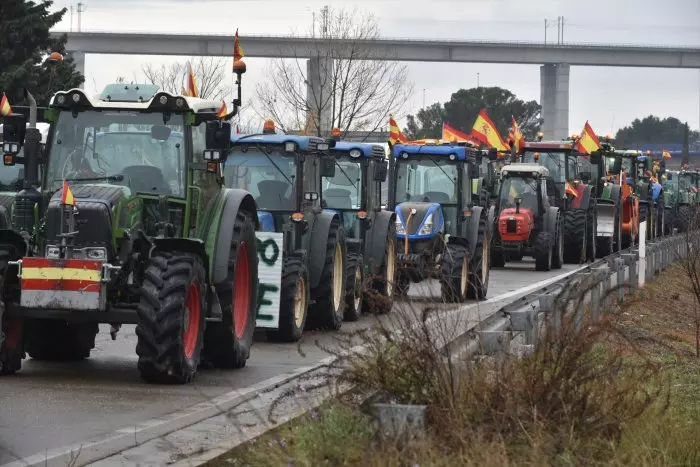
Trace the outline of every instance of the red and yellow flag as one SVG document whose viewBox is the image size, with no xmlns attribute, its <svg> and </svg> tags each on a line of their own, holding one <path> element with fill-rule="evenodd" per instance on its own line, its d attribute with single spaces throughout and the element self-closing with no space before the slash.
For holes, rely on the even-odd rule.
<svg viewBox="0 0 700 467">
<path fill-rule="evenodd" d="M 521 153 L 524 148 L 525 144 L 525 140 L 517 122 L 512 115 L 512 121 L 511 134 L 513 141 L 513 145 L 515 148 L 517 153 Z"/>
<path fill-rule="evenodd" d="M 666 150 L 663 150 L 662 155 L 663 159 L 671 159 L 672 157 L 670 153 Z"/>
<path fill-rule="evenodd" d="M 392 114 L 390 114 L 389 124 L 390 128 L 389 141 L 391 145 L 406 143 L 408 140 L 406 136 L 402 133 Z"/>
<path fill-rule="evenodd" d="M 191 62 L 188 62 L 189 69 L 187 87 L 187 96 L 192 97 L 199 97 L 195 79 L 195 75 L 192 66 Z"/>
<path fill-rule="evenodd" d="M 0 115 L 4 116 L 8 116 L 12 114 L 12 110 L 8 100 L 4 92 L 1 100 L 0 101 Z"/>
<path fill-rule="evenodd" d="M 75 200 L 72 192 L 67 181 L 68 180 L 64 180 L 61 199 L 61 205 L 68 205 L 75 206 Z"/>
<path fill-rule="evenodd" d="M 238 30 L 237 28 L 234 38 L 234 44 L 233 61 L 234 63 L 239 60 L 241 60 L 244 56 L 244 52 L 240 44 L 239 33 L 238 35 Z"/>
<path fill-rule="evenodd" d="M 600 149 L 601 148 L 601 144 L 598 138 L 590 125 L 587 120 L 580 136 L 576 143 L 576 149 L 580 152 L 584 154 L 590 154 Z"/>
<path fill-rule="evenodd" d="M 504 142 L 495 125 L 488 115 L 485 109 L 482 109 L 479 113 L 475 121 L 472 131 L 472 137 L 491 148 L 495 148 L 499 151 L 505 151 L 509 149 L 509 146 Z"/>
<path fill-rule="evenodd" d="M 453 127 L 447 123 L 443 121 L 442 134 L 442 140 L 450 142 L 475 142 L 471 136 Z"/>
<path fill-rule="evenodd" d="M 222 100 L 222 105 L 218 112 L 217 113 L 217 117 L 220 118 L 224 118 L 228 113 L 227 107 L 225 101 Z"/>
<path fill-rule="evenodd" d="M 570 182 L 567 181 L 565 185 L 565 191 L 567 195 L 570 195 L 574 197 L 574 198 L 578 197 L 578 193 Z"/>
<path fill-rule="evenodd" d="M 181 95 L 186 97 L 190 95 L 189 94 L 187 90 L 183 87 L 181 91 Z"/>
</svg>

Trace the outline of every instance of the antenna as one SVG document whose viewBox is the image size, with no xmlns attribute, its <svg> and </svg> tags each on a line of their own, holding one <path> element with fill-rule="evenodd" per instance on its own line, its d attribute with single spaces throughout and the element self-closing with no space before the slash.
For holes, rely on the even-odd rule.
<svg viewBox="0 0 700 467">
<path fill-rule="evenodd" d="M 78 25 L 77 29 L 79 33 L 81 30 L 81 13 L 85 11 L 86 11 L 86 5 L 81 2 L 80 1 L 77 5 L 77 15 Z"/>
</svg>

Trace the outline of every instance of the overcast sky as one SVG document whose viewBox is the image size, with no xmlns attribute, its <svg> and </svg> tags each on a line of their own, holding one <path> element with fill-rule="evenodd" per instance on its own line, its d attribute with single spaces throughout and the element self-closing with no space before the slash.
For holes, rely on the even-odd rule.
<svg viewBox="0 0 700 467">
<path fill-rule="evenodd" d="M 388 37 L 544 41 L 546 18 L 553 24 L 547 31 L 548 41 L 557 39 L 557 16 L 564 15 L 564 42 L 590 42 L 669 45 L 700 47 L 700 0 L 588 0 L 584 2 L 571 0 L 360 0 L 353 1 L 329 0 L 324 2 L 281 0 L 83 0 L 85 10 L 81 19 L 83 31 L 141 31 L 191 33 L 233 33 L 237 27 L 245 50 L 245 35 L 305 33 L 311 26 L 313 14 L 327 4 L 333 7 L 357 7 L 372 13 L 378 18 L 382 35 Z M 569 132 L 579 132 L 587 118 L 598 134 L 605 134 L 646 115 L 673 116 L 689 122 L 691 128 L 700 128 L 700 70 L 587 67 L 572 67 L 570 81 L 570 109 Z M 520 98 L 540 100 L 539 66 L 529 65 L 487 64 L 409 63 L 409 71 L 415 87 L 415 95 L 407 110 L 414 112 L 423 105 L 423 88 L 427 104 L 447 101 L 455 90 L 476 86 L 478 73 L 480 85 L 507 87 Z M 86 91 L 99 91 L 118 76 L 139 76 L 144 63 L 169 62 L 177 58 L 115 55 L 108 56 L 88 55 L 86 59 Z M 265 59 L 247 58 L 248 71 L 244 79 L 244 101 L 253 96 L 256 83 L 264 79 Z M 68 12 L 56 29 L 69 31 L 71 21 Z M 78 4 L 70 0 L 56 0 L 53 7 L 60 8 Z M 73 15 L 73 30 L 78 28 L 77 14 Z"/>
</svg>

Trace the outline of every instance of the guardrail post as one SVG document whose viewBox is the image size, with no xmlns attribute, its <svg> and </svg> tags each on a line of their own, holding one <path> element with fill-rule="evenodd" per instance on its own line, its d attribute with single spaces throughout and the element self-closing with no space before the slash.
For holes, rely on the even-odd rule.
<svg viewBox="0 0 700 467">
<path fill-rule="evenodd" d="M 606 266 L 601 266 L 594 269 L 597 275 L 597 279 L 599 283 L 598 288 L 598 306 L 597 315 L 598 316 L 594 317 L 595 322 L 599 320 L 601 311 L 607 307 L 609 299 L 607 295 L 609 288 L 610 281 L 609 276 L 609 268 Z"/>
<path fill-rule="evenodd" d="M 625 261 L 621 258 L 615 258 L 616 274 L 616 281 L 617 291 L 616 289 L 617 300 L 620 305 L 624 299 L 624 287 L 625 279 L 624 275 L 625 269 Z"/>
<path fill-rule="evenodd" d="M 536 346 L 538 333 L 538 325 L 539 303 L 535 303 L 507 314 L 510 316 L 511 327 L 514 332 L 522 332 L 525 337 L 525 344 Z"/>
<path fill-rule="evenodd" d="M 633 295 L 636 293 L 638 277 L 637 270 L 637 254 L 624 254 L 623 257 L 626 264 L 628 268 L 628 281 L 630 294 Z"/>
<path fill-rule="evenodd" d="M 539 296 L 539 306 L 540 312 L 545 313 L 549 321 L 553 327 L 556 332 L 559 333 L 561 326 L 561 319 L 560 312 L 555 309 L 555 296 L 551 294 L 544 294 Z"/>
<path fill-rule="evenodd" d="M 596 268 L 593 273 L 594 284 L 591 289 L 591 318 L 593 322 L 597 322 L 600 320 L 601 296 L 601 274 L 598 267 Z"/>
<path fill-rule="evenodd" d="M 653 245 L 649 244 L 646 249 L 647 255 L 646 254 L 647 268 L 647 272 L 646 277 L 648 280 L 652 280 L 655 272 L 655 254 Z"/>
</svg>

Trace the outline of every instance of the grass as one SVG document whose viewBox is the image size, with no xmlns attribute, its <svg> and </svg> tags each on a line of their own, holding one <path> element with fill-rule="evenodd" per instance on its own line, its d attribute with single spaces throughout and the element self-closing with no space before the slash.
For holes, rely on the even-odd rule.
<svg viewBox="0 0 700 467">
<path fill-rule="evenodd" d="M 695 355 L 695 300 L 682 267 L 669 268 L 599 324 L 588 322 L 580 332 L 568 325 L 558 340 L 546 335 L 533 356 L 522 360 L 489 359 L 468 369 L 469 377 L 456 368 L 445 368 L 430 345 L 421 346 L 407 329 L 403 340 L 369 342 L 376 351 L 349 360 L 346 379 L 364 390 L 374 390 L 400 401 L 428 404 L 427 437 L 407 443 L 380 440 L 373 418 L 361 412 L 353 402 L 338 399 L 222 456 L 207 465 L 294 466 L 336 465 L 341 466 L 504 466 L 517 465 L 562 466 L 581 465 L 632 466 L 700 465 L 700 360 Z M 420 363 L 421 373 L 408 369 L 412 363 Z"/>
</svg>

